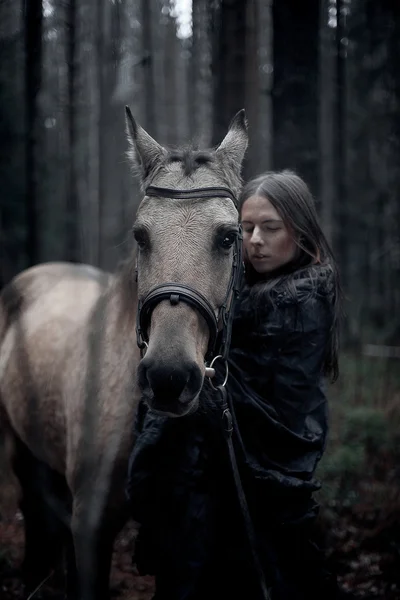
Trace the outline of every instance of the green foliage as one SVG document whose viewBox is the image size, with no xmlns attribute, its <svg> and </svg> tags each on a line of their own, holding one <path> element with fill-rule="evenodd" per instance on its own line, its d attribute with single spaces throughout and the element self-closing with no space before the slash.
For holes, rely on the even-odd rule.
<svg viewBox="0 0 400 600">
<path fill-rule="evenodd" d="M 392 432 L 390 430 L 386 415 L 379 409 L 368 407 L 359 406 L 349 409 L 346 420 L 344 424 L 343 439 L 344 444 L 350 447 L 357 448 L 361 448 L 378 451 L 388 444 Z"/>
<path fill-rule="evenodd" d="M 362 471 L 365 458 L 363 445 L 343 445 L 338 448 L 328 456 L 323 464 L 323 479 L 342 478 L 353 476 Z"/>
<path fill-rule="evenodd" d="M 330 393 L 331 425 L 327 449 L 319 467 L 317 474 L 323 485 L 322 495 L 322 504 L 352 505 L 364 497 L 366 488 L 372 493 L 384 494 L 384 490 L 392 487 L 394 469 L 400 458 L 400 404 L 396 400 L 399 396 L 400 386 L 398 365 L 384 360 L 345 354 L 342 358 L 342 372 L 340 385 Z M 379 480 L 379 486 L 374 485 Z"/>
</svg>

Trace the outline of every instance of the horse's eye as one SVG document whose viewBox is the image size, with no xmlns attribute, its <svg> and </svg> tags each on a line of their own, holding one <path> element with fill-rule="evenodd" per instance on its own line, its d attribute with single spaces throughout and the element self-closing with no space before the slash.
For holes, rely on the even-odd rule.
<svg viewBox="0 0 400 600">
<path fill-rule="evenodd" d="M 232 232 L 225 233 L 219 237 L 219 246 L 224 249 L 230 249 L 234 243 L 236 238 L 237 233 L 232 231 Z"/>
<path fill-rule="evenodd" d="M 142 230 L 137 229 L 139 230 L 134 230 L 134 237 L 138 246 L 140 250 L 143 250 L 147 248 L 149 244 L 148 236 L 147 233 Z"/>
</svg>

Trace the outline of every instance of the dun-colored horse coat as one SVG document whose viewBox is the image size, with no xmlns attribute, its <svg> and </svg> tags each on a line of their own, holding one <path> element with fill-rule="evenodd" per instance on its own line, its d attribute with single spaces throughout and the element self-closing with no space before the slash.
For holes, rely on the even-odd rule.
<svg viewBox="0 0 400 600">
<path fill-rule="evenodd" d="M 224 301 L 232 270 L 232 236 L 237 234 L 239 214 L 230 197 L 189 198 L 160 198 L 145 195 L 138 209 L 133 230 L 137 248 L 115 275 L 108 275 L 90 266 L 53 263 L 36 266 L 18 275 L 3 291 L 0 302 L 0 424 L 2 440 L 6 442 L 15 474 L 19 480 L 26 535 L 25 572 L 27 591 L 32 591 L 61 559 L 60 548 L 66 551 L 68 597 L 83 600 L 100 600 L 108 597 L 109 574 L 113 541 L 128 517 L 124 491 L 128 457 L 134 444 L 133 429 L 136 409 L 141 396 L 156 412 L 176 417 L 197 409 L 205 372 L 204 360 L 210 334 L 207 322 L 196 308 L 186 303 L 159 302 L 153 309 L 147 333 L 148 345 L 144 359 L 140 355 L 135 331 L 138 301 L 156 286 L 169 281 L 189 286 L 204 296 L 216 313 Z M 171 151 L 162 147 L 139 126 L 127 109 L 127 126 L 131 162 L 140 175 L 143 191 L 150 185 L 177 190 L 194 190 L 206 187 L 227 188 L 236 196 L 241 191 L 240 168 L 247 144 L 246 126 L 243 110 L 234 118 L 226 136 L 217 149 L 203 152 L 192 150 Z"/>
</svg>

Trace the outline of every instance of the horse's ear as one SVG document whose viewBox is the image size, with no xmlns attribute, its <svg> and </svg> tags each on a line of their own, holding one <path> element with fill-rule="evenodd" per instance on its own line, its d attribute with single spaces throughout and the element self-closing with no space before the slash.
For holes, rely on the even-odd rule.
<svg viewBox="0 0 400 600">
<path fill-rule="evenodd" d="M 220 157 L 223 162 L 226 162 L 240 173 L 242 163 L 248 144 L 247 120 L 245 114 L 245 110 L 241 109 L 233 118 L 229 126 L 228 132 L 216 151 L 217 156 Z"/>
<path fill-rule="evenodd" d="M 133 166 L 138 172 L 141 177 L 142 181 L 149 175 L 154 167 L 166 154 L 166 150 L 151 137 L 135 120 L 130 109 L 127 105 L 125 108 L 126 114 L 126 127 L 129 146 L 128 154 Z"/>
</svg>

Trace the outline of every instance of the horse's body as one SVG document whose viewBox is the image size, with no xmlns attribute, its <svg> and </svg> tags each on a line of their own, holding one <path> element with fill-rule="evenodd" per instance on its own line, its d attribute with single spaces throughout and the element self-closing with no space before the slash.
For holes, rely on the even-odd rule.
<svg viewBox="0 0 400 600">
<path fill-rule="evenodd" d="M 124 523 L 124 481 L 127 460 L 132 444 L 133 424 L 139 393 L 132 378 L 139 360 L 139 352 L 134 335 L 127 335 L 127 327 L 132 328 L 132 321 L 123 324 L 118 318 L 123 297 L 118 279 L 106 275 L 90 267 L 55 263 L 34 267 L 18 276 L 3 295 L 2 320 L 10 317 L 1 348 L 1 404 L 3 433 L 7 435 L 13 463 L 22 488 L 22 508 L 26 520 L 33 519 L 27 530 L 25 570 L 31 588 L 47 574 L 46 556 L 39 555 L 35 543 L 37 536 L 49 551 L 48 562 L 61 542 L 68 541 L 68 520 L 72 513 L 71 527 L 76 541 L 78 535 L 83 540 L 75 544 L 75 552 L 95 554 L 92 568 L 88 563 L 84 569 L 98 571 L 97 578 L 104 594 L 111 557 L 112 540 Z M 59 476 L 65 478 L 66 486 L 61 485 Z M 119 401 L 110 402 L 111 395 Z"/>
<path fill-rule="evenodd" d="M 221 227 L 234 227 L 238 213 L 228 198 L 174 201 L 146 198 L 139 209 L 135 232 L 139 245 L 139 279 L 136 285 L 134 257 L 113 277 L 89 266 L 58 263 L 37 266 L 18 275 L 2 293 L 0 305 L 0 427 L 10 449 L 12 462 L 21 487 L 21 506 L 25 519 L 26 541 L 25 567 L 28 587 L 33 589 L 55 564 L 57 544 L 66 542 L 69 577 L 69 597 L 99 600 L 108 596 L 108 582 L 113 540 L 128 517 L 124 489 L 128 458 L 134 442 L 133 427 L 136 409 L 142 394 L 153 409 L 172 416 L 180 416 L 196 408 L 204 376 L 204 361 L 209 333 L 206 322 L 189 305 L 160 302 L 153 310 L 149 329 L 151 334 L 145 359 L 141 361 L 135 331 L 137 300 L 158 284 L 169 281 L 187 284 L 199 290 L 216 310 L 223 302 L 230 276 L 232 253 L 215 247 Z M 129 122 L 131 147 L 142 173 L 142 183 L 189 190 L 207 185 L 225 185 L 238 192 L 240 167 L 247 141 L 242 115 L 240 124 L 237 118 L 221 146 L 212 156 L 224 163 L 224 177 L 200 160 L 188 175 L 184 158 L 165 160 L 166 152 L 133 121 Z M 139 389 L 135 372 L 140 364 Z"/>
<path fill-rule="evenodd" d="M 2 346 L 2 402 L 10 422 L 23 442 L 29 446 L 35 443 L 40 429 L 40 443 L 37 457 L 59 473 L 66 473 L 66 449 L 68 442 L 65 436 L 66 422 L 71 421 L 74 398 L 68 398 L 61 392 L 71 379 L 71 373 L 77 372 L 84 354 L 84 339 L 92 310 L 100 295 L 102 274 L 94 269 L 60 263 L 42 265 L 25 271 L 14 280 L 3 297 L 2 307 L 4 324 L 9 320 Z M 42 422 L 50 409 L 53 419 Z"/>
</svg>

